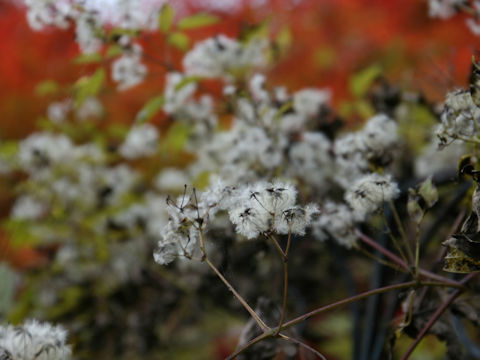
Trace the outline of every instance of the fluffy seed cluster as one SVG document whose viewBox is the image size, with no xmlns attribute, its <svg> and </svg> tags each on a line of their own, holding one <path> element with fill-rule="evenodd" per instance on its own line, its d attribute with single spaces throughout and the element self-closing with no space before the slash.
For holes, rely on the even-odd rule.
<svg viewBox="0 0 480 360">
<path fill-rule="evenodd" d="M 444 145 L 449 144 L 454 140 L 460 138 L 470 138 L 476 135 L 476 130 L 480 125 L 480 108 L 475 104 L 469 91 L 462 90 L 448 93 L 445 103 L 444 109 L 441 116 L 442 121 L 436 132 L 443 146 Z"/>
<path fill-rule="evenodd" d="M 30 320 L 19 326 L 14 326 L 10 325 L 4 326 L 0 326 L 0 358 L 7 360 L 66 360 L 70 359 L 71 353 L 71 348 L 66 344 L 67 332 L 60 326 L 54 326 L 48 323 L 40 323 L 35 320 Z"/>
<path fill-rule="evenodd" d="M 353 210 L 354 218 L 358 221 L 362 221 L 375 212 L 382 206 L 384 202 L 395 199 L 399 194 L 399 190 L 397 184 L 393 182 L 390 175 L 382 175 L 375 173 L 371 173 L 357 180 L 345 194 L 345 200 Z"/>
<path fill-rule="evenodd" d="M 380 114 L 369 119 L 363 129 L 356 132 L 351 132 L 336 139 L 333 145 L 335 157 L 335 179 L 340 185 L 346 189 L 350 188 L 351 184 L 364 175 L 370 173 L 370 163 L 381 166 L 385 166 L 391 163 L 399 146 L 399 140 L 396 122 L 384 114 Z"/>
<path fill-rule="evenodd" d="M 357 238 L 354 231 L 356 222 L 352 210 L 347 205 L 333 202 L 334 201 L 328 201 L 320 208 L 321 216 L 319 216 L 317 220 L 312 223 L 313 235 L 318 239 L 322 241 L 332 238 L 341 245 L 350 248 L 355 244 Z"/>
<path fill-rule="evenodd" d="M 241 189 L 234 201 L 234 205 L 229 210 L 229 218 L 238 233 L 250 239 L 256 238 L 261 234 L 266 232 L 272 230 L 279 234 L 287 234 L 291 231 L 293 234 L 304 235 L 306 227 L 310 225 L 312 218 L 318 211 L 317 207 L 312 204 L 305 207 L 295 206 L 297 193 L 295 188 L 290 184 L 277 181 L 272 183 L 262 182 Z"/>
<path fill-rule="evenodd" d="M 170 219 L 163 231 L 162 239 L 158 244 L 158 248 L 154 255 L 155 261 L 161 264 L 168 264 L 177 257 L 184 257 L 191 258 L 199 254 L 198 244 L 200 233 L 206 228 L 209 221 L 220 211 L 228 214 L 229 219 L 238 234 L 249 239 L 254 239 L 265 233 L 272 232 L 279 234 L 289 234 L 304 235 L 307 228 L 318 213 L 317 206 L 310 204 L 303 207 L 296 204 L 296 190 L 292 184 L 280 181 L 268 182 L 261 181 L 251 185 L 236 188 L 231 186 L 227 186 L 223 180 L 218 178 L 213 181 L 208 189 L 197 197 L 195 193 L 191 196 L 184 194 L 175 201 L 168 201 Z"/>
</svg>

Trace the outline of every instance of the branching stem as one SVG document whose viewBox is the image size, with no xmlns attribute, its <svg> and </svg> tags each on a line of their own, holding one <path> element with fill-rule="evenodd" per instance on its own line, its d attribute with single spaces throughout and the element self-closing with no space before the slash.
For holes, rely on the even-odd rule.
<svg viewBox="0 0 480 360">
<path fill-rule="evenodd" d="M 284 330 L 308 319 L 309 318 L 324 312 L 330 311 L 342 306 L 355 302 L 374 295 L 396 290 L 408 288 L 414 288 L 420 286 L 430 286 L 451 287 L 451 284 L 443 282 L 435 282 L 427 281 L 423 282 L 413 281 L 391 285 L 371 290 L 333 303 L 316 309 L 287 322 L 281 326 L 280 331 Z M 274 337 L 278 330 L 279 329 L 272 329 L 271 331 L 267 331 L 250 341 L 241 348 L 236 350 L 235 352 L 226 358 L 226 360 L 232 360 L 252 346 L 261 341 L 268 338 Z"/>
<path fill-rule="evenodd" d="M 265 323 L 252 308 L 247 302 L 235 289 L 225 277 L 221 273 L 216 267 L 209 259 L 206 252 L 205 246 L 205 242 L 203 233 L 200 229 L 200 244 L 203 255 L 203 259 L 207 264 L 216 274 L 233 294 L 242 305 L 257 323 L 264 332 L 270 330 L 270 329 Z"/>
<path fill-rule="evenodd" d="M 400 258 L 358 230 L 356 230 L 357 236 L 364 242 L 386 256 L 388 258 L 405 269 L 406 271 L 410 270 L 408 265 Z M 459 288 L 463 289 L 464 285 L 459 282 L 442 276 L 420 268 L 418 270 L 419 275 L 448 284 L 450 286 L 455 288 Z"/>
<path fill-rule="evenodd" d="M 414 350 L 418 344 L 433 325 L 439 318 L 448 307 L 465 289 L 456 289 L 446 300 L 435 312 L 419 333 L 413 343 L 409 347 L 404 355 L 403 354 L 402 360 L 407 360 Z M 464 285 L 479 273 L 471 273 L 465 277 L 459 282 Z"/>
</svg>

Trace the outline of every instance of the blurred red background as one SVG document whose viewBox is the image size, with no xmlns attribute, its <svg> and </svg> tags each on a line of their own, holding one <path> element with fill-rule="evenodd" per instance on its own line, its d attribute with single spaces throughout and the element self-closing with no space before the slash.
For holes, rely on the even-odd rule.
<svg viewBox="0 0 480 360">
<path fill-rule="evenodd" d="M 331 87 L 336 105 L 349 97 L 348 80 L 352 73 L 372 64 L 382 65 L 386 77 L 413 90 L 422 90 L 435 100 L 441 100 L 446 90 L 456 86 L 464 86 L 470 69 L 471 55 L 475 52 L 478 41 L 466 28 L 462 15 L 449 20 L 429 19 L 426 1 L 380 0 L 307 0 L 299 1 L 287 0 L 239 1 L 234 8 L 227 11 L 215 10 L 222 20 L 219 24 L 189 32 L 193 42 L 220 32 L 235 36 L 245 28 L 266 19 L 270 19 L 271 33 L 277 34 L 287 27 L 291 34 L 291 48 L 270 74 L 270 80 L 274 85 L 283 84 L 293 90 L 305 86 Z M 24 7 L 15 2 L 3 1 L 0 5 L 0 106 L 2 110 L 0 138 L 20 138 L 31 132 L 38 117 L 45 113 L 46 106 L 56 98 L 36 96 L 34 90 L 36 84 L 49 78 L 63 84 L 69 84 L 83 74 L 88 74 L 91 70 L 88 66 L 74 65 L 71 60 L 78 52 L 74 39 L 74 32 L 55 29 L 39 32 L 32 31 L 27 24 Z M 145 84 L 121 94 L 107 93 L 105 97 L 110 121 L 130 123 L 145 100 L 161 91 L 163 84 L 162 69 L 158 69 L 154 69 Z M 172 4 L 178 9 L 177 16 L 203 10 L 205 1 L 178 0 Z M 158 35 L 148 35 L 149 41 L 144 43 L 147 54 L 154 49 L 163 48 L 163 37 Z M 168 57 L 179 64 L 181 53 L 171 49 Z"/>
</svg>

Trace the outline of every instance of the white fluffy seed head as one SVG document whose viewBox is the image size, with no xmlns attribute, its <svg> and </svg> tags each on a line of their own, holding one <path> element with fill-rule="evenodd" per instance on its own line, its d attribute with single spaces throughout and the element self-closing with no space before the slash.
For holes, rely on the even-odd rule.
<svg viewBox="0 0 480 360">
<path fill-rule="evenodd" d="M 382 206 L 385 201 L 389 201 L 395 199 L 399 194 L 399 190 L 397 184 L 393 182 L 390 175 L 382 175 L 375 173 L 371 173 L 360 178 L 345 192 L 345 199 L 352 209 L 356 220 L 361 221 L 365 220 L 366 217 L 374 213 Z"/>
</svg>

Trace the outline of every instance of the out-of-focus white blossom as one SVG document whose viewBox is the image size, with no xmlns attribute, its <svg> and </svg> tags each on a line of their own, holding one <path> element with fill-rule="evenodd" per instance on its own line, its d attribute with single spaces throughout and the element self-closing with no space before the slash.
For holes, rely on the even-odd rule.
<svg viewBox="0 0 480 360">
<path fill-rule="evenodd" d="M 68 113 L 72 110 L 73 104 L 70 98 L 60 102 L 54 102 L 49 105 L 47 111 L 47 115 L 50 120 L 54 123 L 58 124 L 63 122 L 66 120 Z"/>
<path fill-rule="evenodd" d="M 425 178 L 432 176 L 436 173 L 449 168 L 455 168 L 455 167 L 459 160 L 466 152 L 465 144 L 461 142 L 456 142 L 451 144 L 447 147 L 440 147 L 438 141 L 432 141 L 415 160 L 414 167 L 415 175 L 420 178 Z"/>
<path fill-rule="evenodd" d="M 362 131 L 360 132 L 363 145 L 362 147 L 366 150 L 366 154 L 368 158 L 377 158 L 390 155 L 393 149 L 398 142 L 399 137 L 398 136 L 397 125 L 395 121 L 383 114 L 379 114 L 369 119 Z"/>
<path fill-rule="evenodd" d="M 174 191 L 178 191 L 183 189 L 185 185 L 189 183 L 189 179 L 186 173 L 182 170 L 174 168 L 165 168 L 160 171 L 155 180 L 155 185 L 157 189 L 168 192 Z"/>
<path fill-rule="evenodd" d="M 263 74 L 257 73 L 255 74 L 254 74 L 250 80 L 249 85 L 249 89 L 251 93 L 254 100 L 260 102 L 268 102 L 270 99 L 269 93 L 265 90 L 265 86 L 266 78 Z"/>
<path fill-rule="evenodd" d="M 86 120 L 92 118 L 99 118 L 103 113 L 103 107 L 100 101 L 95 97 L 90 96 L 85 99 L 80 106 L 75 112 L 78 119 L 82 120 Z"/>
<path fill-rule="evenodd" d="M 164 96 L 165 102 L 163 108 L 165 112 L 169 114 L 174 113 L 182 109 L 191 98 L 196 90 L 197 86 L 195 82 L 191 82 L 184 84 L 181 88 L 177 88 L 185 78 L 185 76 L 178 72 L 169 72 L 166 77 L 166 82 L 164 92 Z"/>
<path fill-rule="evenodd" d="M 96 53 L 100 51 L 103 45 L 102 39 L 98 37 L 99 29 L 101 25 L 98 18 L 97 13 L 84 13 L 76 18 L 76 40 L 79 46 L 81 52 L 85 54 L 89 54 Z"/>
<path fill-rule="evenodd" d="M 447 19 L 453 16 L 457 11 L 455 7 L 456 5 L 461 3 L 463 0 L 429 0 L 429 17 L 436 17 L 444 19 Z"/>
<path fill-rule="evenodd" d="M 466 24 L 470 30 L 474 35 L 479 36 L 480 34 L 480 24 L 477 19 L 472 18 L 468 18 L 465 22 Z"/>
<path fill-rule="evenodd" d="M 331 153 L 331 143 L 326 136 L 319 132 L 304 132 L 301 141 L 295 143 L 290 147 L 289 158 L 291 165 L 291 175 L 300 178 L 307 183 L 314 186 L 321 191 L 327 191 L 326 181 L 332 176 L 333 166 L 333 159 Z"/>
<path fill-rule="evenodd" d="M 19 165 L 25 170 L 29 172 L 33 172 L 38 169 L 63 161 L 66 161 L 71 158 L 72 152 L 74 147 L 70 139 L 64 135 L 58 135 L 46 132 L 41 132 L 33 134 L 21 141 L 18 154 Z"/>
<path fill-rule="evenodd" d="M 54 326 L 48 323 L 41 323 L 35 320 L 28 320 L 23 325 L 17 326 L 8 325 L 6 326 L 0 326 L 0 358 L 12 360 L 68 360 L 71 356 L 71 351 L 70 346 L 66 344 L 67 332 L 60 326 Z"/>
<path fill-rule="evenodd" d="M 258 39 L 254 39 L 244 45 L 235 40 L 223 35 L 218 35 L 195 44 L 194 48 L 186 54 L 183 60 L 183 64 L 186 74 L 209 78 L 214 77 L 223 77 L 230 78 L 235 71 L 239 71 L 246 68 L 263 66 L 266 62 L 266 52 L 268 44 L 266 40 Z"/>
<path fill-rule="evenodd" d="M 136 86 L 142 82 L 147 73 L 147 67 L 141 63 L 141 48 L 136 44 L 130 51 L 114 61 L 112 65 L 112 79 L 118 83 L 118 90 L 124 90 Z"/>
<path fill-rule="evenodd" d="M 27 195 L 23 195 L 16 199 L 11 211 L 11 217 L 16 219 L 29 220 L 34 220 L 40 218 L 44 213 L 46 209 L 45 205 L 32 197 Z"/>
<path fill-rule="evenodd" d="M 317 220 L 314 220 L 312 224 L 313 233 L 316 238 L 323 241 L 331 237 L 341 245 L 350 248 L 356 243 L 356 236 L 354 230 L 355 223 L 354 216 L 350 208 L 346 205 L 328 201 L 322 207 L 320 211 L 320 215 Z"/>
<path fill-rule="evenodd" d="M 393 182 L 390 175 L 382 175 L 375 173 L 371 173 L 357 180 L 345 193 L 345 199 L 352 209 L 356 220 L 363 221 L 368 216 L 374 213 L 382 206 L 384 202 L 395 199 L 399 194 L 399 190 L 397 184 Z"/>
<path fill-rule="evenodd" d="M 296 112 L 307 117 L 315 116 L 319 111 L 321 106 L 328 103 L 330 101 L 331 95 L 330 91 L 326 90 L 321 90 L 312 88 L 308 88 L 296 92 L 293 97 L 293 107 Z"/>
<path fill-rule="evenodd" d="M 336 182 L 346 189 L 357 179 L 364 174 L 368 172 L 369 168 L 368 160 L 364 153 L 363 142 L 360 135 L 356 133 L 349 133 L 335 139 L 334 145 L 335 163 L 334 178 Z"/>
<path fill-rule="evenodd" d="M 154 155 L 157 150 L 159 134 L 156 128 L 150 124 L 146 123 L 141 125 L 134 125 L 130 130 L 125 140 L 120 147 L 119 151 L 122 156 L 128 159 L 135 159 L 141 157 Z"/>
<path fill-rule="evenodd" d="M 27 15 L 27 19 L 31 28 L 38 31 L 43 29 L 48 26 L 53 26 L 65 29 L 69 26 L 68 18 L 76 16 L 76 11 L 74 6 L 70 0 L 24 0 L 28 8 Z"/>
</svg>

